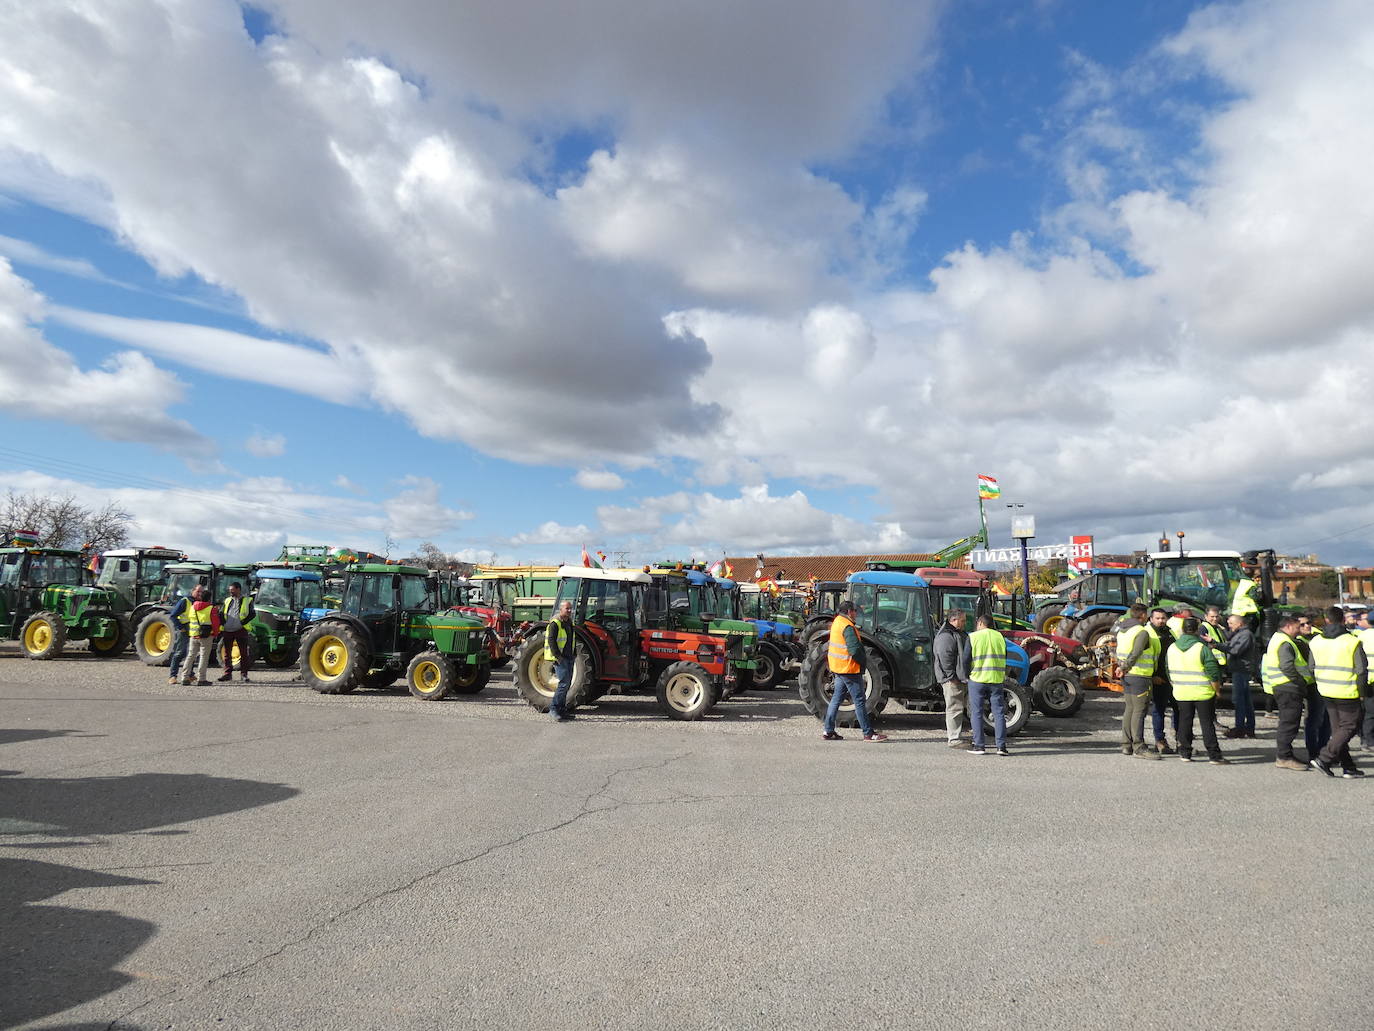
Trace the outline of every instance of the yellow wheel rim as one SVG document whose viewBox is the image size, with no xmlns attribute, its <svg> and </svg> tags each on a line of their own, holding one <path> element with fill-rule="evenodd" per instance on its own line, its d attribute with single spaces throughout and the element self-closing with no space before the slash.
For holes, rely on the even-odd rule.
<svg viewBox="0 0 1374 1031">
<path fill-rule="evenodd" d="M 26 632 L 24 641 L 26 650 L 31 653 L 37 653 L 46 650 L 51 644 L 53 637 L 53 629 L 45 620 L 32 623 Z"/>
<path fill-rule="evenodd" d="M 332 680 L 342 674 L 347 667 L 349 656 L 347 644 L 338 637 L 331 635 L 323 635 L 312 644 L 309 657 L 309 663 L 312 673 L 320 680 Z"/>
<path fill-rule="evenodd" d="M 414 685 L 421 694 L 430 694 L 434 692 L 442 685 L 442 672 L 436 662 L 426 660 L 416 667 L 414 675 Z"/>
<path fill-rule="evenodd" d="M 118 632 L 108 637 L 102 638 L 92 638 L 90 641 L 90 647 L 97 651 L 107 651 L 113 648 L 119 639 Z"/>
<path fill-rule="evenodd" d="M 701 704 L 705 689 L 698 677 L 689 673 L 678 673 L 670 679 L 665 692 L 669 705 L 680 711 L 691 711 Z"/>
<path fill-rule="evenodd" d="M 144 648 L 149 655 L 160 656 L 170 648 L 171 642 L 171 633 L 167 626 L 159 621 L 150 625 L 144 632 Z"/>
<path fill-rule="evenodd" d="M 1047 634 L 1056 635 L 1060 635 L 1060 627 L 1064 619 L 1063 615 L 1053 615 L 1045 619 L 1042 624 L 1042 632 Z"/>
<path fill-rule="evenodd" d="M 527 670 L 530 682 L 537 692 L 551 699 L 557 691 L 557 679 L 553 662 L 544 658 L 541 652 L 537 652 L 528 665 Z"/>
</svg>

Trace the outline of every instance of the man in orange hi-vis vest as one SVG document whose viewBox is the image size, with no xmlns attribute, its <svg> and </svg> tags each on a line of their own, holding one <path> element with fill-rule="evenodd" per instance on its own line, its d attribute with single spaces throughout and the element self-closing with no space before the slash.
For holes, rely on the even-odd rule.
<svg viewBox="0 0 1374 1031">
<path fill-rule="evenodd" d="M 876 732 L 871 723 L 865 702 L 865 672 L 866 654 L 855 625 L 857 610 L 853 602 L 846 599 L 840 603 L 830 631 L 828 658 L 828 665 L 833 677 L 833 691 L 823 724 L 823 739 L 829 741 L 843 740 L 835 730 L 836 717 L 846 695 L 852 698 L 857 719 L 865 741 L 876 742 L 887 741 L 887 736 Z"/>
</svg>

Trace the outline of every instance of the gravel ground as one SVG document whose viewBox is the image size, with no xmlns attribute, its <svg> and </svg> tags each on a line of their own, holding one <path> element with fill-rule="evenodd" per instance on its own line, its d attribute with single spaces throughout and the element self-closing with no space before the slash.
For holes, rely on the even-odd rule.
<svg viewBox="0 0 1374 1031">
<path fill-rule="evenodd" d="M 889 744 L 825 743 L 790 689 L 743 697 L 694 725 L 661 719 L 650 698 L 612 698 L 559 727 L 521 703 L 503 673 L 480 696 L 426 703 L 389 692 L 319 697 L 282 673 L 254 672 L 254 683 L 181 689 L 131 659 L 28 662 L 10 645 L 0 652 L 0 1028 L 800 1027 L 847 1020 L 872 1026 L 1097 1028 L 1124 1020 L 1134 1027 L 1282 1028 L 1296 1022 L 1351 1029 L 1374 1025 L 1363 969 L 1374 905 L 1361 872 L 1372 830 L 1370 785 L 1274 770 L 1271 741 L 1225 743 L 1233 767 L 1132 760 L 1116 754 L 1118 699 L 1096 694 L 1073 720 L 1033 719 L 1008 760 L 946 749 L 940 715 L 888 718 Z"/>
</svg>

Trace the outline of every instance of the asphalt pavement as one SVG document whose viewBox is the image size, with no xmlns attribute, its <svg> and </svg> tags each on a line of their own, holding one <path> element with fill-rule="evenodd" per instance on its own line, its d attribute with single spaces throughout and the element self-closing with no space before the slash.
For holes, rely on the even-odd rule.
<svg viewBox="0 0 1374 1031">
<path fill-rule="evenodd" d="M 30 662 L 7 645 L 0 663 L 0 1026 L 68 1029 L 789 1028 L 837 1026 L 957 1028 L 1371 1028 L 1369 959 L 1374 902 L 1368 890 L 1374 785 L 1274 769 L 1272 741 L 1224 742 L 1232 766 L 1131 759 L 1117 754 L 1119 698 L 1098 693 L 1069 721 L 1034 716 L 1008 759 L 947 749 L 940 715 L 887 715 L 888 744 L 825 741 L 790 689 L 744 696 L 693 725 L 659 718 L 651 698 L 609 697 L 565 726 L 533 713 L 500 674 L 481 695 L 428 703 L 386 692 L 319 697 L 281 673 L 254 673 L 254 683 L 181 688 L 131 659 Z"/>
</svg>

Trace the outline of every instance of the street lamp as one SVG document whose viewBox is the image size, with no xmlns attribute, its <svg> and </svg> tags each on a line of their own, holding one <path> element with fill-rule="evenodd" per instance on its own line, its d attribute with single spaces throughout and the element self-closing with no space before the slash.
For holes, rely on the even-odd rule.
<svg viewBox="0 0 1374 1031">
<path fill-rule="evenodd" d="M 1016 511 L 1025 507 L 1021 504 L 1007 504 L 1006 507 L 1012 511 L 1011 520 L 1012 525 L 1011 536 L 1019 541 L 1021 554 L 1021 568 L 1028 613 L 1033 606 L 1029 584 L 1028 540 L 1035 538 L 1035 525 L 1034 516 L 1029 514 L 1021 514 Z"/>
</svg>

